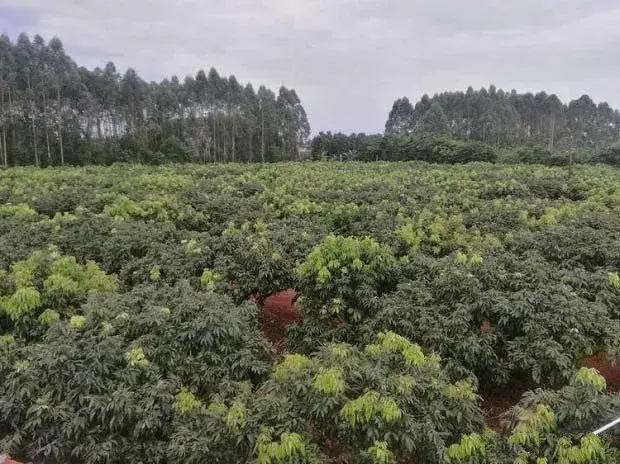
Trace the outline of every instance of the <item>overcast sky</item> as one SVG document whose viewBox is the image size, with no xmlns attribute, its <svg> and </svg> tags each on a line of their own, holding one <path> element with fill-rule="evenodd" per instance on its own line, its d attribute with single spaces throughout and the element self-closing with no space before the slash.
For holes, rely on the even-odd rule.
<svg viewBox="0 0 620 464">
<path fill-rule="evenodd" d="M 296 89 L 308 113 L 313 131 L 381 132 L 394 99 L 404 95 L 415 101 L 425 93 L 495 85 L 499 88 L 556 93 L 564 100 L 588 93 L 595 101 L 604 100 L 620 108 L 620 2 L 614 0 L 182 0 L 0 0 L 0 32 L 8 32 L 14 40 L 19 32 L 40 33 L 46 40 L 57 34 L 73 58 L 86 67 L 102 66 L 111 59 L 122 72 L 131 65 L 148 81 L 176 74 L 181 77 L 214 66 L 223 74 L 234 74 L 241 82 L 263 83 L 275 89 L 282 84 Z"/>
</svg>

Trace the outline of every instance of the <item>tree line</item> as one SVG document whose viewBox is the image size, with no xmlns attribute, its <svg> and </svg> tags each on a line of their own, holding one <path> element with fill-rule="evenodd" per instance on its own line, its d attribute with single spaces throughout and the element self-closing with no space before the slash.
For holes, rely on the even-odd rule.
<svg viewBox="0 0 620 464">
<path fill-rule="evenodd" d="M 498 158 L 497 150 L 492 146 L 473 140 L 459 140 L 439 134 L 427 133 L 382 135 L 378 134 L 349 134 L 326 132 L 321 132 L 311 141 L 311 155 L 313 160 L 329 159 L 339 161 L 421 161 L 450 164 L 473 162 L 495 162 Z"/>
<path fill-rule="evenodd" d="M 446 92 L 429 97 L 425 94 L 414 106 L 407 97 L 397 99 L 392 106 L 383 134 L 350 134 L 321 132 L 312 140 L 311 149 L 313 159 L 324 159 L 372 161 L 380 160 L 387 161 L 420 160 L 445 163 L 500 160 L 510 162 L 561 165 L 574 163 L 601 163 L 620 165 L 620 113 L 604 102 L 596 104 L 587 94 L 566 104 L 556 96 L 544 92 L 519 94 L 514 90 L 506 92 L 492 85 L 475 92 L 471 86 L 466 92 Z"/>
<path fill-rule="evenodd" d="M 21 33 L 14 44 L 7 35 L 0 36 L 0 162 L 3 166 L 33 164 L 40 166 L 66 164 L 112 163 L 116 161 L 154 163 L 175 161 L 212 162 L 241 162 L 294 160 L 299 158 L 299 147 L 304 144 L 310 133 L 307 115 L 295 90 L 281 87 L 277 93 L 261 85 L 256 91 L 250 82 L 244 86 L 233 76 L 221 76 L 214 68 L 186 77 L 182 82 L 177 76 L 158 82 L 146 82 L 132 68 L 121 74 L 112 62 L 92 70 L 81 67 L 66 53 L 60 39 L 54 38 L 47 42 L 38 34 L 31 40 L 27 34 Z"/>
<path fill-rule="evenodd" d="M 487 89 L 474 90 L 470 85 L 466 92 L 444 92 L 431 97 L 424 95 L 415 105 L 406 97 L 397 99 L 394 103 L 385 126 L 386 135 L 405 133 L 437 133 L 464 140 L 475 140 L 499 147 L 533 146 L 544 147 L 549 150 L 562 149 L 600 149 L 620 140 L 620 113 L 605 102 L 595 103 L 587 94 L 564 104 L 556 95 L 543 92 L 535 93 L 519 93 L 515 90 L 507 92 L 492 85 Z"/>
</svg>

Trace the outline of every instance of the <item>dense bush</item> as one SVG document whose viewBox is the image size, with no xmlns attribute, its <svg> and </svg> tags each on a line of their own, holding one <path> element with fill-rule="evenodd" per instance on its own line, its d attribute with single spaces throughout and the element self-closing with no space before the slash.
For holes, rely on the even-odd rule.
<svg viewBox="0 0 620 464">
<path fill-rule="evenodd" d="M 382 302 L 382 310 L 370 321 L 368 331 L 392 330 L 420 343 L 426 349 L 440 353 L 456 373 L 474 372 L 484 386 L 501 383 L 522 372 L 527 372 L 537 382 L 558 382 L 569 378 L 585 357 L 617 344 L 617 335 L 620 331 L 620 321 L 612 307 L 593 299 L 586 289 L 595 285 L 602 290 L 609 286 L 606 275 L 599 275 L 600 282 L 580 282 L 578 276 L 568 279 L 565 272 L 555 269 L 535 254 L 526 255 L 522 260 L 507 260 L 460 253 L 438 261 L 425 258 L 412 260 L 404 272 L 411 279 L 401 284 L 398 291 L 385 296 Z"/>
<path fill-rule="evenodd" d="M 244 385 L 232 392 L 226 390 L 205 404 L 193 394 L 185 393 L 181 431 L 176 435 L 171 447 L 176 462 L 199 463 L 212 460 L 212 450 L 222 450 L 225 457 L 222 462 L 248 462 L 253 453 L 263 463 L 310 462 L 325 462 L 331 453 L 351 462 L 391 462 L 396 455 L 403 461 L 414 457 L 421 462 L 436 462 L 441 459 L 448 443 L 467 430 L 479 430 L 482 425 L 482 415 L 476 404 L 477 395 L 469 381 L 450 382 L 440 367 L 438 357 L 424 355 L 420 347 L 393 333 L 384 333 L 363 350 L 344 344 L 329 344 L 308 357 L 297 354 L 287 355 L 275 368 L 271 377 L 261 388 L 261 395 L 252 396 Z M 382 452 L 388 460 L 383 461 L 378 457 Z"/>
<path fill-rule="evenodd" d="M 454 164 L 448 168 L 435 163 L 316 163 L 243 166 L 239 164 L 94 167 L 40 170 L 23 168 L 0 171 L 0 450 L 37 463 L 289 462 L 438 462 L 444 457 L 460 463 L 556 462 L 564 452 L 595 463 L 604 452 L 608 463 L 617 458 L 607 440 L 580 439 L 618 411 L 618 395 L 604 394 L 595 372 L 576 371 L 590 354 L 620 355 L 620 173 L 611 167 L 578 165 L 571 169 L 521 164 L 512 166 L 462 162 L 487 147 L 399 135 L 401 156 L 430 153 Z M 497 435 L 483 429 L 479 397 L 500 386 L 511 392 L 517 380 L 550 389 L 528 394 Z M 275 354 L 260 333 L 258 321 L 300 319 L 283 307 L 259 308 L 271 292 L 295 289 L 302 317 Z"/>
<path fill-rule="evenodd" d="M 211 293 L 197 293 L 181 281 L 174 287 L 137 287 L 127 294 L 94 295 L 82 309 L 84 317 L 67 322 L 60 319 L 52 320 L 39 343 L 30 343 L 18 334 L 3 338 L 0 348 L 0 375 L 3 381 L 0 387 L 0 427 L 7 431 L 0 443 L 1 448 L 26 458 L 51 462 L 166 462 L 168 442 L 174 432 L 172 413 L 175 393 L 185 386 L 205 396 L 213 394 L 226 379 L 259 383 L 271 369 L 271 352 L 259 334 L 253 305 L 234 307 L 228 298 Z"/>
<path fill-rule="evenodd" d="M 302 324 L 295 329 L 296 333 L 291 336 L 297 340 L 297 348 L 308 351 L 317 340 L 326 340 L 355 341 L 357 328 L 361 322 L 373 317 L 377 309 L 377 300 L 379 296 L 393 289 L 397 280 L 397 263 L 389 250 L 370 238 L 358 238 L 329 235 L 313 248 L 298 268 L 301 294 L 299 301 L 303 318 Z"/>
<path fill-rule="evenodd" d="M 488 145 L 474 141 L 462 141 L 435 134 L 399 134 L 387 136 L 358 134 L 347 135 L 343 134 L 320 133 L 313 140 L 311 144 L 314 159 L 321 159 L 325 158 L 342 161 L 398 161 L 417 160 L 435 163 L 446 163 L 450 164 L 474 162 L 476 161 L 495 162 L 497 158 L 496 150 Z"/>
<path fill-rule="evenodd" d="M 451 446 L 444 457 L 447 464 L 506 463 L 518 463 L 597 464 L 617 461 L 620 457 L 618 450 L 599 437 L 588 433 L 598 428 L 601 423 L 614 418 L 620 405 L 618 397 L 605 393 L 605 379 L 590 369 L 582 368 L 574 374 L 569 385 L 558 391 L 539 390 L 525 395 L 521 402 L 510 411 L 502 433 L 498 435 L 488 431 L 482 435 L 474 434 L 464 436 L 459 443 Z"/>
<path fill-rule="evenodd" d="M 89 261 L 84 265 L 78 264 L 74 257 L 62 256 L 53 246 L 49 250 L 34 252 L 27 260 L 14 263 L 10 268 L 10 272 L 0 272 L 0 330 L 10 332 L 14 336 L 27 339 L 40 334 L 60 320 L 70 320 L 73 325 L 80 324 L 83 317 L 79 308 L 90 294 L 113 292 L 116 288 L 115 277 L 106 275 L 94 262 Z"/>
<path fill-rule="evenodd" d="M 620 166 L 620 147 L 619 143 L 609 147 L 601 151 L 597 159 L 599 162 L 616 166 Z"/>
<path fill-rule="evenodd" d="M 410 135 L 394 135 L 390 140 L 390 145 L 395 160 L 417 160 L 435 163 L 443 163 L 452 164 L 474 162 L 478 161 L 483 162 L 494 162 L 497 158 L 497 154 L 493 148 L 479 142 L 470 142 L 460 141 L 436 135 L 422 135 L 412 134 Z"/>
</svg>

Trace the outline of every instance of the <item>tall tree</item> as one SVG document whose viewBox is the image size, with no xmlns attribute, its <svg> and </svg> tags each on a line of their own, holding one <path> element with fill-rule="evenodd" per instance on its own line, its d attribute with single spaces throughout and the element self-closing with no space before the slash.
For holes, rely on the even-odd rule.
<svg viewBox="0 0 620 464">
<path fill-rule="evenodd" d="M 449 122 L 445 113 L 442 107 L 438 102 L 434 102 L 415 127 L 414 130 L 419 132 L 434 133 L 446 134 L 450 132 Z"/>
<path fill-rule="evenodd" d="M 274 117 L 276 112 L 276 101 L 275 94 L 264 86 L 260 86 L 257 94 L 259 107 L 260 119 L 259 125 L 260 129 L 260 144 L 261 162 L 265 163 L 267 154 L 267 140 L 272 138 L 271 135 Z"/>
<path fill-rule="evenodd" d="M 35 165 L 39 166 L 40 162 L 39 157 L 36 124 L 37 113 L 35 88 L 36 82 L 36 70 L 38 69 L 39 59 L 36 55 L 30 38 L 22 32 L 17 39 L 15 58 L 16 56 L 18 75 L 18 89 L 25 98 L 21 101 L 24 106 L 24 112 L 30 122 L 31 135 L 30 140 L 32 144 Z"/>
<path fill-rule="evenodd" d="M 12 112 L 11 89 L 14 88 L 15 70 L 15 63 L 13 55 L 11 52 L 11 45 L 9 37 L 3 34 L 0 38 L 0 125 L 1 129 L 0 140 L 0 157 L 4 168 L 8 166 L 9 155 L 7 142 L 8 132 L 12 124 Z"/>
<path fill-rule="evenodd" d="M 413 127 L 415 114 L 413 106 L 407 97 L 402 97 L 404 98 L 397 99 L 394 103 L 385 126 L 385 131 L 386 135 L 389 135 L 397 133 L 402 133 Z"/>
</svg>

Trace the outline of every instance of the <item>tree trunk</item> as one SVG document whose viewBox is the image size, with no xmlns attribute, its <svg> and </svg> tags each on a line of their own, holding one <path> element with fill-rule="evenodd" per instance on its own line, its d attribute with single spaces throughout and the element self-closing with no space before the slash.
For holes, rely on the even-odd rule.
<svg viewBox="0 0 620 464">
<path fill-rule="evenodd" d="M 58 134 L 60 153 L 60 164 L 64 166 L 64 148 L 62 132 L 63 128 L 62 120 L 60 88 L 57 88 L 57 108 Z"/>
<path fill-rule="evenodd" d="M 60 161 L 61 165 L 64 165 L 64 146 L 62 132 L 62 128 L 60 124 L 59 125 L 58 129 L 59 133 L 59 137 L 60 155 Z"/>
<path fill-rule="evenodd" d="M 6 167 L 6 156 L 3 149 L 2 139 L 0 139 L 0 158 L 2 161 L 2 166 L 5 167 Z M 3 135 L 5 130 L 3 126 L 2 131 L 3 133 Z"/>
<path fill-rule="evenodd" d="M 0 90 L 0 101 L 2 113 L 2 140 L 0 140 L 0 151 L 2 154 L 2 162 L 4 167 L 6 168 L 8 163 L 7 162 L 7 157 L 6 134 L 6 126 L 8 123 L 8 118 L 5 118 L 6 113 L 4 101 L 4 81 Z"/>
<path fill-rule="evenodd" d="M 6 137 L 6 129 L 7 128 L 3 127 L 3 153 L 4 159 L 3 157 L 4 168 L 8 167 L 8 155 Z"/>
<path fill-rule="evenodd" d="M 248 162 L 251 163 L 253 162 L 253 154 L 252 139 L 253 139 L 251 130 L 248 130 Z"/>
<path fill-rule="evenodd" d="M 0 89 L 0 100 L 2 120 L 2 140 L 0 140 L 0 152 L 2 155 L 2 163 L 5 168 L 7 167 L 7 159 L 6 136 L 6 127 L 8 124 L 8 118 L 6 118 L 6 111 L 4 99 L 5 89 L 5 83 L 3 79 Z M 4 68 L 4 64 L 3 60 L 0 60 L 0 67 Z"/>
<path fill-rule="evenodd" d="M 223 121 L 222 124 L 222 144 L 223 148 L 221 157 L 221 161 L 223 162 L 227 162 L 228 160 L 228 142 L 226 126 L 225 121 Z"/>
<path fill-rule="evenodd" d="M 45 130 L 46 142 L 47 150 L 48 162 L 51 167 L 52 164 L 52 160 L 50 144 L 49 135 L 49 131 L 48 126 L 46 121 L 45 126 Z"/>
<path fill-rule="evenodd" d="M 217 162 L 217 148 L 216 125 L 215 112 L 213 115 L 213 157 L 214 163 Z"/>
<path fill-rule="evenodd" d="M 16 141 L 15 132 L 15 126 L 11 124 L 12 120 L 11 111 L 9 111 L 9 124 L 11 127 L 11 143 L 12 151 L 15 152 L 15 139 Z M 9 109 L 13 108 L 12 107 L 12 99 L 11 88 L 9 87 L 8 91 L 9 105 Z M 5 152 L 8 153 L 6 150 L 5 148 Z M 15 165 L 15 161 L 14 159 L 14 163 Z"/>
<path fill-rule="evenodd" d="M 208 121 L 205 116 L 203 119 L 202 137 L 204 140 L 204 157 L 203 161 L 206 165 L 208 163 L 211 155 L 211 145 L 209 135 L 209 126 Z"/>
<path fill-rule="evenodd" d="M 47 156 L 49 165 L 52 165 L 52 160 L 50 143 L 49 136 L 49 128 L 47 114 L 47 101 L 45 95 L 43 95 L 44 120 L 44 127 L 46 140 Z"/>
<path fill-rule="evenodd" d="M 232 146 L 231 151 L 232 149 L 231 157 L 232 155 L 232 161 L 234 164 L 236 157 L 236 142 L 235 135 L 236 137 L 235 130 L 235 124 L 233 119 L 232 126 L 232 136 L 231 140 Z"/>
<path fill-rule="evenodd" d="M 550 136 L 549 149 L 550 151 L 553 150 L 554 146 L 555 133 L 556 119 L 555 117 L 552 117 L 551 122 L 551 132 Z"/>
<path fill-rule="evenodd" d="M 261 108 L 261 159 L 262 163 L 265 163 L 265 127 L 264 112 Z"/>
<path fill-rule="evenodd" d="M 30 103 L 31 113 L 31 125 L 33 140 L 33 148 L 35 160 L 35 165 L 38 167 L 40 164 L 38 152 L 38 148 L 36 135 L 35 118 L 35 109 L 34 94 L 33 94 L 30 80 L 29 77 L 27 82 L 28 88 L 33 99 Z"/>
<path fill-rule="evenodd" d="M 37 142 L 36 137 L 35 120 L 34 109 L 34 105 L 31 105 L 31 109 L 32 113 L 31 118 L 31 126 L 33 138 L 33 146 L 35 161 L 35 165 L 38 166 L 40 165 L 39 159 Z"/>
</svg>

